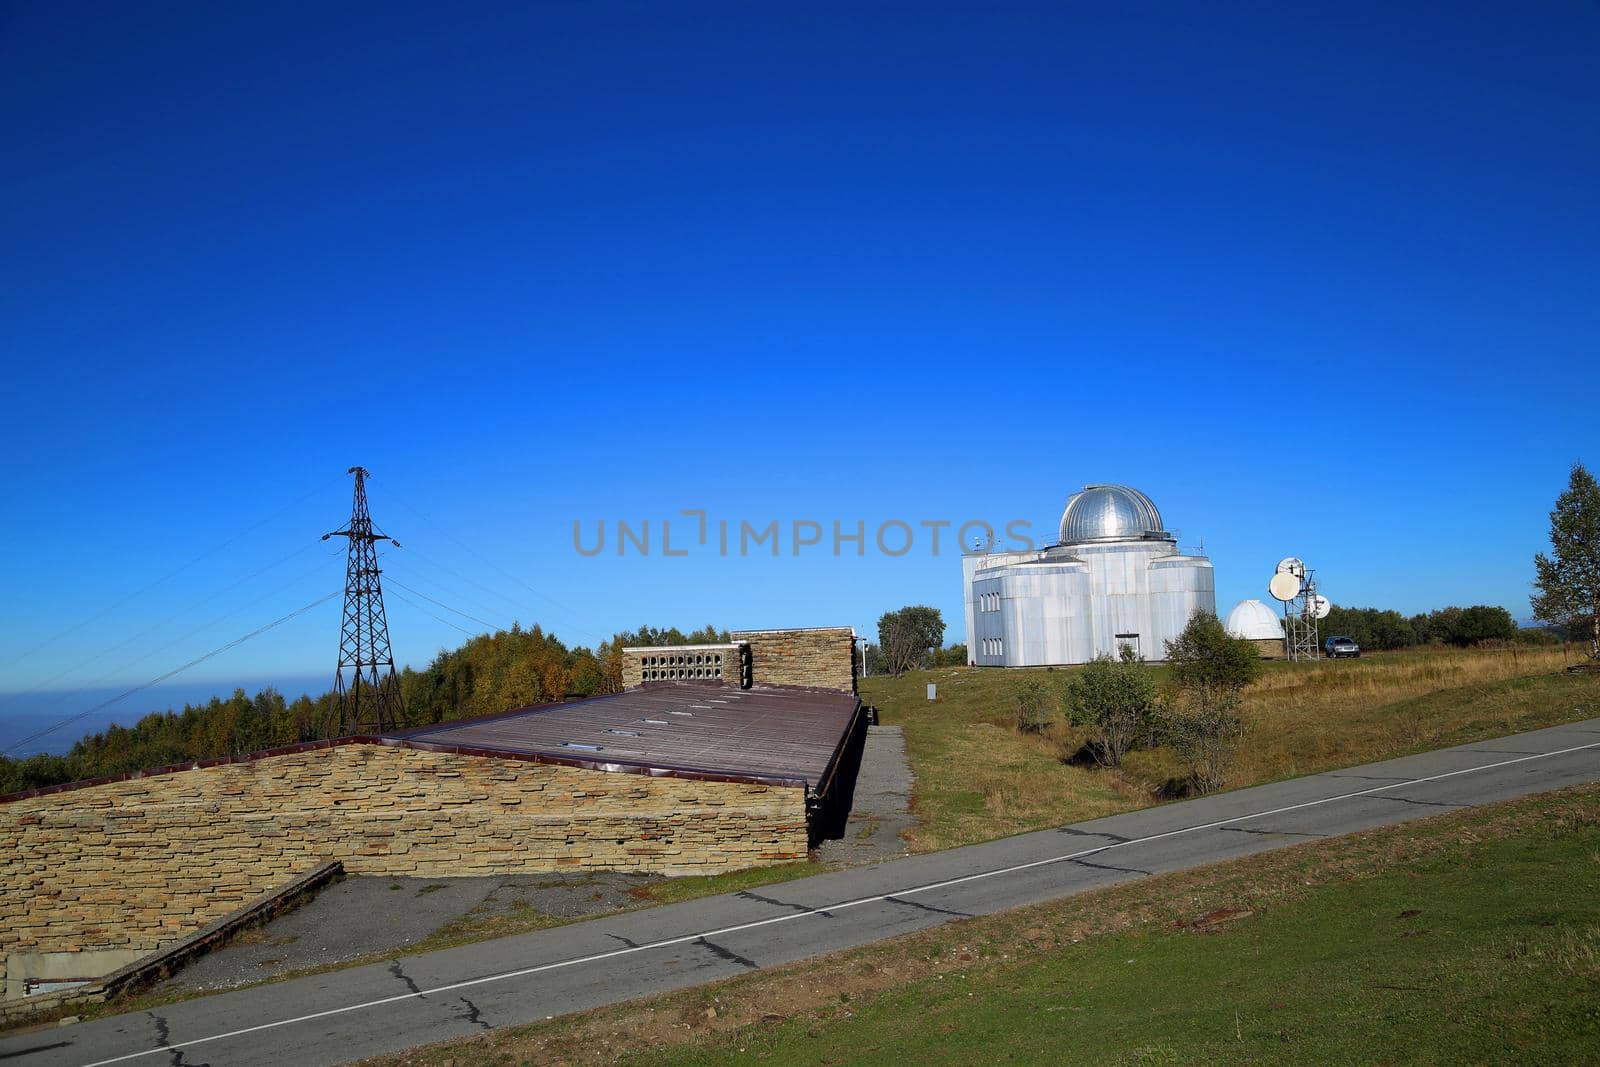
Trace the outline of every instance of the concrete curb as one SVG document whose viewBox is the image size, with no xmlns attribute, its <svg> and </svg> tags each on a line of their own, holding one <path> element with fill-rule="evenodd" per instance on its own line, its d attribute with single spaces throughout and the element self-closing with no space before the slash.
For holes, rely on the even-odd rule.
<svg viewBox="0 0 1600 1067">
<path fill-rule="evenodd" d="M 21 1025 L 32 1017 L 72 1006 L 101 1003 L 146 987 L 173 974 L 195 958 L 223 945 L 242 931 L 264 923 L 296 907 L 325 886 L 344 877 L 342 861 L 326 861 L 199 930 L 85 986 L 21 1000 L 0 1001 L 0 1028 Z"/>
</svg>

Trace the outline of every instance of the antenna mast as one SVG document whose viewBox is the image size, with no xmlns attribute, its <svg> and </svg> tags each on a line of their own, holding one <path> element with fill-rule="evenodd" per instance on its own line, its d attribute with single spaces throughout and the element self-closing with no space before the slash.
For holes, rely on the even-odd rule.
<svg viewBox="0 0 1600 1067">
<path fill-rule="evenodd" d="M 1313 571 L 1299 558 L 1287 557 L 1280 561 L 1268 587 L 1270 593 L 1283 604 L 1286 657 L 1291 661 L 1318 660 L 1322 656 L 1318 641 L 1320 620 L 1328 616 L 1331 606 L 1327 598 L 1318 593 Z"/>
<path fill-rule="evenodd" d="M 355 477 L 351 520 L 345 527 L 322 536 L 324 541 L 336 535 L 348 538 L 347 574 L 339 653 L 334 686 L 339 701 L 341 734 L 378 733 L 403 725 L 404 710 L 390 645 L 375 546 L 380 541 L 398 542 L 374 528 L 369 512 L 364 482 L 369 473 L 364 467 L 354 466 L 347 471 Z M 350 685 L 346 687 L 345 668 L 352 669 Z"/>
<path fill-rule="evenodd" d="M 1312 569 L 1305 568 L 1304 580 L 1299 596 L 1284 605 L 1289 657 L 1290 661 L 1313 660 L 1320 659 L 1320 647 L 1318 643 L 1318 598 Z"/>
</svg>

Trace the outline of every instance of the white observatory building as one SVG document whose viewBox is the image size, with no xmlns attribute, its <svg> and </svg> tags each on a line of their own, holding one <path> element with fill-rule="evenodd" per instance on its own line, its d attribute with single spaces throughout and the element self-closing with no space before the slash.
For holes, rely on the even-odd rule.
<svg viewBox="0 0 1600 1067">
<path fill-rule="evenodd" d="M 1148 495 L 1122 485 L 1090 485 L 1070 497 L 1060 520 L 1058 544 L 1041 549 L 1004 552 L 976 549 L 963 555 L 964 600 L 969 663 L 981 666 L 1041 666 L 1085 663 L 1102 653 L 1115 656 L 1124 644 L 1149 661 L 1165 659 L 1165 641 L 1176 638 L 1196 611 L 1215 613 L 1213 564 L 1203 556 L 1181 554 Z"/>
</svg>

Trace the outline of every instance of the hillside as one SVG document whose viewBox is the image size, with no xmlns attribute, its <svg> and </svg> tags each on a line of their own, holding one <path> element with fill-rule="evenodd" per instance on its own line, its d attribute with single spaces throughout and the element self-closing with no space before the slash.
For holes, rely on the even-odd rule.
<svg viewBox="0 0 1600 1067">
<path fill-rule="evenodd" d="M 1270 663 L 1264 677 L 1245 691 L 1243 711 L 1249 729 L 1229 786 L 1239 787 L 1592 716 L 1600 699 L 1600 679 L 1563 673 L 1582 654 L 1560 646 L 1488 650 L 1435 647 L 1311 664 Z M 903 726 L 915 777 L 913 810 L 920 822 L 907 836 L 914 850 L 939 849 L 1145 806 L 1173 793 L 1180 767 L 1167 750 L 1134 751 L 1117 771 L 1074 762 L 1087 733 L 1059 722 L 1038 736 L 1018 733 L 1014 725 L 1016 692 L 1037 678 L 1062 687 L 1071 670 L 1015 670 L 944 668 L 862 680 L 862 699 L 879 707 L 883 723 Z M 938 685 L 938 700 L 930 704 L 924 696 L 928 682 Z"/>
</svg>

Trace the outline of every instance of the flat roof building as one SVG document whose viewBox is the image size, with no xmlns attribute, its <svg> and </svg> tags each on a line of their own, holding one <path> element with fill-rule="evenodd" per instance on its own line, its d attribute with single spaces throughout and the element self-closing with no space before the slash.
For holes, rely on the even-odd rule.
<svg viewBox="0 0 1600 1067">
<path fill-rule="evenodd" d="M 850 803 L 867 718 L 855 691 L 854 632 L 847 628 L 743 631 L 723 645 L 625 650 L 623 693 L 374 735 L 353 736 L 164 767 L 0 797 L 0 836 L 9 846 L 0 871 L 0 999 L 25 996 L 40 975 L 67 973 L 75 980 L 95 979 L 165 948 L 334 860 L 352 875 L 440 877 L 593 870 L 704 874 L 805 859 L 811 846 L 839 832 Z"/>
</svg>

